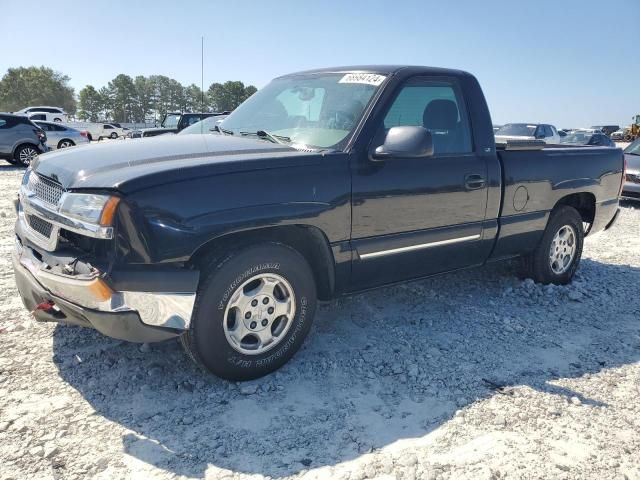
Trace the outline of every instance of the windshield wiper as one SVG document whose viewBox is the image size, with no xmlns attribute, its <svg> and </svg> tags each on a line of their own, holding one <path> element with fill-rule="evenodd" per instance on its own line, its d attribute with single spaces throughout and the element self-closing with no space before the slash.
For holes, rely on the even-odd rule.
<svg viewBox="0 0 640 480">
<path fill-rule="evenodd" d="M 260 138 L 266 139 L 274 143 L 280 144 L 284 145 L 291 142 L 291 138 L 289 137 L 279 135 L 275 135 L 263 130 L 259 130 L 255 132 L 251 132 L 241 131 L 240 134 L 244 136 L 256 136 Z"/>
<path fill-rule="evenodd" d="M 216 131 L 222 134 L 223 135 L 232 135 L 234 134 L 233 131 L 224 129 L 218 125 L 216 125 L 209 131 Z"/>
</svg>

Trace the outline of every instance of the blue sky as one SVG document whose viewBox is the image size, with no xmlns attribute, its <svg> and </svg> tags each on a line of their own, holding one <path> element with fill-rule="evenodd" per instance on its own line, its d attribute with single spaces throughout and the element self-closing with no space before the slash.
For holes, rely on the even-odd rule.
<svg viewBox="0 0 640 480">
<path fill-rule="evenodd" d="M 632 115 L 640 112 L 640 0 L 523 0 L 397 0 L 389 1 L 330 0 L 312 1 L 297 0 L 241 1 L 137 0 L 100 2 L 17 0 L 2 0 L 3 45 L 0 49 L 0 74 L 15 66 L 45 65 L 67 74 L 77 91 L 85 85 L 102 86 L 119 73 L 134 75 L 164 74 L 185 83 L 200 83 L 200 37 L 205 36 L 205 87 L 214 81 L 239 80 L 262 87 L 274 76 L 303 69 L 336 65 L 378 63 L 402 63 L 459 68 L 472 72 L 481 81 L 495 124 L 512 121 L 551 122 L 561 128 L 613 123 L 628 124 Z"/>
</svg>

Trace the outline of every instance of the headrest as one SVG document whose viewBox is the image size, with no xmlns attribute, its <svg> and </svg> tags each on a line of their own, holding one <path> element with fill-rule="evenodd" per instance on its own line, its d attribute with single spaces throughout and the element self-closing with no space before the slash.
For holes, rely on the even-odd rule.
<svg viewBox="0 0 640 480">
<path fill-rule="evenodd" d="M 432 100 L 426 107 L 423 114 L 423 126 L 430 130 L 451 130 L 456 128 L 458 119 L 458 111 L 456 103 L 453 100 L 440 99 L 436 100 Z"/>
</svg>

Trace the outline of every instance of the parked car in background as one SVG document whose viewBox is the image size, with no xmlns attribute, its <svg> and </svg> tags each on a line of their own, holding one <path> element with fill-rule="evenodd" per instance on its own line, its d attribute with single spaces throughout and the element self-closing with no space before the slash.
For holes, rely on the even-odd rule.
<svg viewBox="0 0 640 480">
<path fill-rule="evenodd" d="M 605 135 L 610 136 L 613 132 L 617 131 L 620 127 L 619 125 L 603 125 L 599 126 L 592 126 L 591 128 L 595 130 L 598 130 L 605 134 Z"/>
<path fill-rule="evenodd" d="M 615 142 L 602 132 L 579 131 L 575 131 L 568 134 L 563 138 L 561 138 L 560 143 L 562 144 L 595 146 L 616 147 Z"/>
<path fill-rule="evenodd" d="M 90 141 L 97 140 L 104 138 L 109 138 L 113 139 L 124 136 L 128 133 L 124 128 L 120 128 L 111 123 L 101 122 L 70 122 L 65 125 L 80 131 L 86 131 L 88 134 L 88 138 Z"/>
<path fill-rule="evenodd" d="M 625 161 L 627 166 L 626 171 L 625 181 L 623 185 L 621 196 L 622 198 L 640 201 L 640 137 L 627 146 L 623 151 L 625 157 Z"/>
<path fill-rule="evenodd" d="M 567 132 L 563 130 L 557 130 L 557 132 L 561 139 L 567 136 Z"/>
<path fill-rule="evenodd" d="M 86 131 L 80 131 L 59 123 L 60 122 L 51 122 L 35 121 L 34 123 L 46 132 L 48 147 L 52 149 L 60 149 L 82 144 L 89 143 L 88 134 Z"/>
<path fill-rule="evenodd" d="M 179 132 L 178 135 L 199 134 L 203 134 L 218 133 L 219 131 L 218 125 L 228 116 L 226 115 L 220 115 L 218 116 L 208 117 L 200 121 L 195 123 Z"/>
<path fill-rule="evenodd" d="M 98 140 L 105 138 L 116 139 L 119 137 L 123 137 L 128 135 L 129 129 L 124 128 L 119 125 L 120 124 L 108 123 L 103 124 L 102 134 L 98 136 Z"/>
<path fill-rule="evenodd" d="M 29 166 L 34 159 L 40 154 L 49 150 L 46 144 L 47 138 L 46 133 L 26 116 L 20 115 L 0 113 L 0 158 L 5 160 L 12 164 L 18 164 L 22 166 Z"/>
<path fill-rule="evenodd" d="M 159 341 L 179 336 L 191 359 L 216 374 L 233 381 L 264 376 L 286 363 L 300 347 L 311 328 L 318 300 L 515 257 L 525 257 L 525 276 L 543 284 L 568 284 L 578 269 L 585 235 L 608 229 L 616 219 L 624 165 L 621 149 L 583 147 L 549 148 L 543 143 L 495 145 L 490 114 L 480 85 L 472 75 L 456 70 L 408 66 L 359 66 L 317 70 L 281 76 L 257 92 L 222 121 L 213 135 L 166 135 L 141 141 L 111 142 L 98 148 L 73 148 L 41 156 L 25 174 L 20 190 L 13 256 L 16 283 L 25 306 L 37 321 L 57 321 L 92 327 L 109 336 L 137 342 Z"/>
<path fill-rule="evenodd" d="M 160 127 L 145 128 L 131 131 L 128 135 L 131 138 L 151 137 L 168 133 L 177 133 L 199 121 L 205 118 L 214 116 L 225 115 L 230 112 L 214 113 L 188 113 L 172 112 L 165 115 L 161 123 Z"/>
<path fill-rule="evenodd" d="M 629 126 L 625 127 L 624 127 L 617 130 L 611 134 L 611 139 L 617 141 L 623 141 L 628 132 L 630 128 Z"/>
<path fill-rule="evenodd" d="M 121 123 L 113 122 L 109 122 L 109 124 L 115 127 L 120 130 L 118 132 L 119 136 L 127 136 L 130 130 L 128 127 L 123 127 Z"/>
<path fill-rule="evenodd" d="M 33 120 L 63 122 L 67 122 L 67 115 L 63 108 L 49 106 L 36 106 L 32 107 L 27 107 L 14 113 L 27 116 Z"/>
<path fill-rule="evenodd" d="M 553 125 L 545 124 L 517 123 L 510 123 L 503 126 L 495 133 L 496 143 L 503 143 L 509 140 L 542 140 L 550 144 L 555 144 L 559 143 L 561 138 L 556 129 Z"/>
</svg>

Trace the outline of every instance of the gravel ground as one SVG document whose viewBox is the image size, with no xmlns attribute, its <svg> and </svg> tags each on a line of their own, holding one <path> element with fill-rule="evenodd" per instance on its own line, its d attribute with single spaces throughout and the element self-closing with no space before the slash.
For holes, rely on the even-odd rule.
<svg viewBox="0 0 640 480">
<path fill-rule="evenodd" d="M 188 478 L 227 479 L 289 478 L 366 479 L 456 479 L 555 478 L 640 479 L 640 286 L 640 210 L 625 207 L 615 228 L 588 240 L 575 282 L 569 287 L 541 286 L 517 280 L 511 265 L 495 265 L 337 300 L 321 307 L 309 338 L 295 358 L 277 373 L 252 383 L 232 384 L 199 372 L 186 358 L 175 341 L 141 346 L 112 340 L 87 329 L 34 323 L 17 296 L 10 264 L 14 216 L 11 201 L 19 183 L 20 169 L 0 166 L 0 316 L 0 477 L 49 479 Z"/>
</svg>

